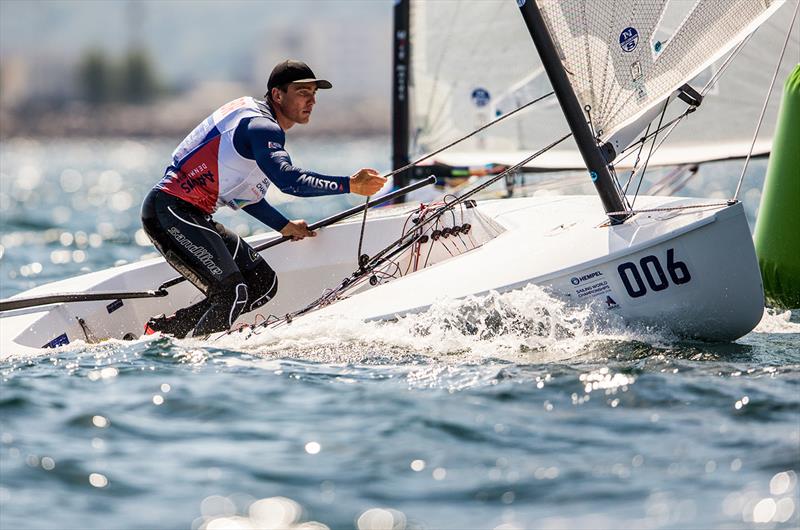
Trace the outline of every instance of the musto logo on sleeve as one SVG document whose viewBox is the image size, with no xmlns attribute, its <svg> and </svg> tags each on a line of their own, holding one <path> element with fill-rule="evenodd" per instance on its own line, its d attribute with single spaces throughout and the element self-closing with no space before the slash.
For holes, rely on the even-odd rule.
<svg viewBox="0 0 800 530">
<path fill-rule="evenodd" d="M 298 180 L 298 184 L 304 184 L 314 188 L 321 189 L 327 189 L 333 191 L 340 190 L 339 185 L 335 182 L 325 180 L 305 174 L 303 174 Z"/>
</svg>

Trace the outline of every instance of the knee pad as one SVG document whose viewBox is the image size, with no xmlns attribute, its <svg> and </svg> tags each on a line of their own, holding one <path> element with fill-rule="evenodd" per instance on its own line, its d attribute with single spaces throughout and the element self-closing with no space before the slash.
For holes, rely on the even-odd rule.
<svg viewBox="0 0 800 530">
<path fill-rule="evenodd" d="M 201 320 L 202 324 L 210 325 L 217 331 L 230 328 L 247 305 L 248 293 L 247 286 L 242 275 L 237 273 L 226 278 L 207 295 L 210 307 Z"/>
<path fill-rule="evenodd" d="M 239 275 L 234 275 L 238 277 L 231 281 L 231 286 L 227 291 L 232 299 L 228 327 L 232 326 L 234 322 L 243 311 L 247 305 L 248 299 L 248 288 L 246 283 L 244 282 L 244 278 Z"/>
<path fill-rule="evenodd" d="M 244 278 L 248 286 L 251 300 L 247 310 L 249 311 L 262 306 L 274 297 L 278 289 L 278 279 L 276 274 L 265 261 L 261 261 L 256 267 L 248 271 L 243 272 Z"/>
</svg>

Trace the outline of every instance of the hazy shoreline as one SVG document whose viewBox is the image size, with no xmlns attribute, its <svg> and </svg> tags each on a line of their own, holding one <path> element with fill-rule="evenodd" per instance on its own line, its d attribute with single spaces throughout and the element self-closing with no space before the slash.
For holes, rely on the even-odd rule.
<svg viewBox="0 0 800 530">
<path fill-rule="evenodd" d="M 16 137 L 105 137 L 137 137 L 141 138 L 168 137 L 182 138 L 219 105 L 231 98 L 222 97 L 211 100 L 196 101 L 191 98 L 164 99 L 148 105 L 118 104 L 106 104 L 93 106 L 78 102 L 70 102 L 64 105 L 50 104 L 30 104 L 23 107 L 1 109 L 0 114 L 0 141 Z M 333 135 L 356 136 L 388 135 L 390 130 L 390 118 L 388 101 L 376 98 L 357 101 L 330 101 L 318 105 L 309 125 L 297 130 L 304 136 L 328 136 Z"/>
</svg>

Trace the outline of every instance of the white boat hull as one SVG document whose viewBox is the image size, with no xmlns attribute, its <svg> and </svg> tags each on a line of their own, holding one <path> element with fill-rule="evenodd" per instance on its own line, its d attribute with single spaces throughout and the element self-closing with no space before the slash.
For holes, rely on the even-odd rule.
<svg viewBox="0 0 800 530">
<path fill-rule="evenodd" d="M 596 209 L 597 198 L 562 197 L 540 201 L 525 199 L 496 201 L 484 206 L 484 212 L 506 228 L 506 232 L 470 253 L 349 298 L 322 310 L 321 314 L 346 314 L 367 320 L 386 319 L 427 309 L 434 300 L 509 291 L 533 284 L 549 287 L 555 292 L 579 302 L 595 302 L 631 321 L 644 321 L 689 337 L 724 341 L 735 340 L 753 329 L 762 317 L 764 302 L 760 274 L 742 205 L 642 214 L 620 226 L 606 226 L 603 215 L 585 216 L 581 212 Z M 659 199 L 664 207 L 664 198 L 644 200 L 643 208 Z M 685 200 L 667 199 L 669 203 L 676 204 Z"/>
<path fill-rule="evenodd" d="M 302 317 L 346 315 L 366 320 L 392 319 L 429 308 L 435 301 L 516 289 L 535 283 L 580 303 L 591 302 L 630 321 L 651 323 L 685 336 L 709 340 L 734 340 L 752 330 L 761 318 L 764 304 L 760 273 L 742 204 L 638 214 L 622 225 L 609 227 L 600 211 L 598 198 L 591 196 L 515 198 L 481 203 L 475 208 L 442 217 L 445 223 L 473 225 L 469 238 L 451 239 L 448 250 L 435 241 L 426 267 L 372 288 L 367 283 L 348 298 Z M 0 318 L 0 356 L 6 357 L 80 340 L 94 342 L 109 338 L 138 337 L 150 315 L 173 312 L 203 296 L 187 281 L 169 289 L 169 297 L 61 304 L 4 312 Z M 279 275 L 280 288 L 277 297 L 259 311 L 280 316 L 301 308 L 354 272 L 360 222 L 354 220 L 323 229 L 316 239 L 276 246 L 262 253 Z M 176 274 L 162 259 L 140 262 L 42 286 L 17 295 L 23 297 L 62 292 L 85 292 L 153 289 Z M 399 237 L 413 207 L 403 207 L 369 217 L 363 252 L 371 255 Z M 639 208 L 670 207 L 702 203 L 697 199 L 639 197 Z M 403 270 L 412 258 L 409 252 L 397 259 Z M 278 236 L 274 234 L 255 238 L 254 245 Z M 242 321 L 253 322 L 253 315 L 243 315 Z M 428 255 L 424 245 L 419 254 Z"/>
</svg>

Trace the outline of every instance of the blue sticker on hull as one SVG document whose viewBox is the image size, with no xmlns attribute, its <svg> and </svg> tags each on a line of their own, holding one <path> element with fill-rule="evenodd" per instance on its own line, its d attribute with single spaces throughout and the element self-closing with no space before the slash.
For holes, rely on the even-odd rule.
<svg viewBox="0 0 800 530">
<path fill-rule="evenodd" d="M 43 348 L 54 348 L 68 344 L 70 342 L 66 333 L 62 333 L 62 334 L 52 340 L 43 346 Z"/>
<path fill-rule="evenodd" d="M 107 305 L 106 307 L 109 314 L 113 313 L 115 311 L 123 306 L 123 303 L 121 299 L 118 299 L 113 302 Z"/>
</svg>

